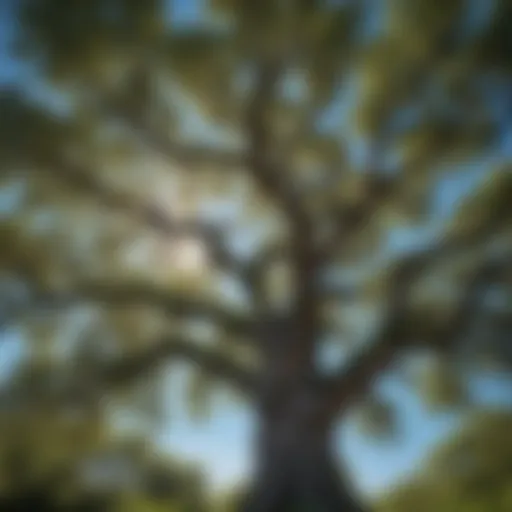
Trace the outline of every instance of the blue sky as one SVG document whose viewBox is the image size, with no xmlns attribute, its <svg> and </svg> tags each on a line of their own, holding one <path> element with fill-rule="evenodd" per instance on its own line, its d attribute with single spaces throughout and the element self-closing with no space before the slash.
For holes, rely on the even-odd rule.
<svg viewBox="0 0 512 512">
<path fill-rule="evenodd" d="M 456 415 L 431 415 L 424 409 L 416 396 L 392 376 L 383 380 L 382 387 L 385 393 L 400 405 L 401 433 L 396 440 L 384 443 L 370 442 L 348 425 L 344 433 L 339 435 L 338 448 L 348 457 L 349 465 L 354 470 L 357 482 L 362 490 L 372 492 L 384 489 L 398 478 L 416 467 L 421 456 L 429 452 L 438 441 L 456 428 L 458 419 Z M 202 463 L 216 484 L 223 485 L 236 480 L 248 471 L 250 458 L 250 440 L 253 424 L 249 411 L 244 411 L 238 406 L 222 403 L 216 409 L 211 421 L 207 424 L 197 424 L 189 422 L 184 411 L 174 407 L 169 421 L 157 435 L 158 442 L 170 450 L 190 457 Z M 10 2 L 2 0 L 0 4 L 0 86 L 15 83 L 25 86 L 30 85 L 29 72 L 9 55 L 6 47 L 15 27 L 9 13 Z M 512 380 L 488 377 L 473 382 L 474 392 L 481 400 L 499 407 L 512 406 Z M 437 196 L 439 214 L 447 213 L 455 198 L 463 193 L 473 180 L 480 175 L 484 166 L 480 163 L 462 180 L 450 180 L 445 183 Z M 174 20 L 186 23 L 194 20 L 199 12 L 198 2 L 191 0 L 181 0 L 174 3 Z M 17 351 L 17 341 L 15 337 L 0 342 L 0 377 L 5 374 Z M 0 194 L 0 213 L 10 200 L 9 196 Z M 396 243 L 410 243 L 410 235 L 398 237 Z"/>
</svg>

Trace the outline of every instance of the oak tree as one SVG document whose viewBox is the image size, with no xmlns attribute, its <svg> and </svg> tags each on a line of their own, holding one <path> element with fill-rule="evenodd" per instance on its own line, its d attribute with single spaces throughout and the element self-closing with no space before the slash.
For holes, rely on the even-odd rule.
<svg viewBox="0 0 512 512">
<path fill-rule="evenodd" d="M 273 512 L 304 506 L 323 512 L 363 510 L 333 455 L 332 432 L 356 407 L 371 425 L 390 423 L 390 412 L 378 396 L 377 378 L 389 370 L 414 375 L 407 381 L 422 388 L 432 404 L 450 405 L 462 398 L 463 380 L 485 361 L 494 360 L 510 370 L 511 197 L 512 179 L 506 145 L 510 131 L 511 37 L 508 29 L 512 10 L 509 0 L 480 3 L 461 0 L 391 0 L 384 2 L 301 0 L 213 0 L 201 2 L 193 20 L 179 20 L 176 3 L 159 0 L 20 0 L 16 5 L 17 32 L 12 52 L 31 71 L 28 79 L 1 91 L 0 128 L 1 187 L 9 205 L 1 219 L 2 324 L 21 328 L 33 359 L 62 368 L 52 388 L 55 402 L 98 402 L 107 392 L 153 408 L 167 374 L 179 364 L 188 363 L 190 402 L 203 411 L 211 394 L 224 389 L 252 405 L 259 419 L 254 480 L 243 510 Z M 419 352 L 429 356 L 419 373 L 411 370 L 410 357 Z"/>
</svg>

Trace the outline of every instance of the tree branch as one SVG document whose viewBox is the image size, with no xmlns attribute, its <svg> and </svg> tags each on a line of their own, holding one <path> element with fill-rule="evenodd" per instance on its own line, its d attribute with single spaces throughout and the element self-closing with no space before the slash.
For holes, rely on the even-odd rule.
<svg viewBox="0 0 512 512">
<path fill-rule="evenodd" d="M 245 155 L 208 149 L 192 148 L 185 148 L 171 141 L 158 130 L 153 128 L 146 113 L 125 108 L 117 101 L 107 98 L 103 101 L 102 110 L 125 122 L 132 131 L 139 136 L 146 145 L 170 160 L 187 167 L 203 164 L 218 165 L 227 169 L 242 167 L 248 170 L 257 184 L 281 208 L 288 220 L 291 227 L 291 249 L 297 285 L 296 302 L 293 307 L 293 315 L 296 320 L 295 327 L 297 365 L 302 366 L 311 360 L 312 349 L 319 326 L 318 304 L 315 277 L 317 265 L 314 240 L 314 228 L 298 196 L 293 193 L 292 187 L 283 181 L 283 162 L 277 161 L 272 142 L 272 134 L 267 124 L 268 106 L 274 95 L 274 90 L 282 71 L 282 59 L 265 59 L 256 67 L 257 78 L 253 96 L 248 103 L 246 129 L 248 140 L 248 150 Z M 150 71 L 150 63 L 145 62 L 134 72 L 135 89 L 148 91 L 151 96 Z M 244 279 L 257 295 L 251 276 L 251 268 L 242 273 Z"/>
<path fill-rule="evenodd" d="M 6 321 L 31 312 L 43 310 L 59 310 L 90 302 L 102 304 L 109 306 L 125 306 L 135 304 L 140 304 L 152 306 L 164 312 L 186 318 L 206 318 L 217 323 L 230 334 L 237 336 L 244 340 L 253 338 L 256 331 L 255 322 L 251 319 L 227 310 L 214 302 L 197 300 L 171 293 L 169 291 L 145 285 L 131 284 L 111 284 L 104 282 L 100 283 L 79 283 L 67 291 L 39 291 L 27 302 L 16 305 L 8 313 L 3 315 Z"/>
<path fill-rule="evenodd" d="M 364 197 L 361 202 L 353 205 L 337 204 L 331 215 L 335 225 L 334 232 L 322 249 L 323 258 L 328 259 L 333 256 L 336 251 L 349 243 L 351 239 L 376 217 L 380 210 L 385 204 L 398 190 L 402 182 L 403 176 L 408 173 L 409 169 L 416 169 L 423 163 L 421 158 L 408 163 L 406 168 L 401 169 L 401 171 L 390 174 L 383 172 L 381 163 L 386 146 L 391 143 L 392 134 L 388 133 L 380 139 L 376 139 L 372 145 L 364 176 L 365 180 L 363 193 Z M 328 183 L 328 186 L 336 186 L 337 184 Z"/>
<path fill-rule="evenodd" d="M 453 244 L 440 242 L 440 245 L 414 257 L 407 260 L 396 275 L 388 301 L 388 311 L 383 325 L 368 348 L 363 350 L 333 378 L 326 379 L 325 386 L 329 389 L 333 411 L 344 409 L 366 392 L 376 377 L 392 363 L 399 351 L 411 346 L 418 342 L 412 337 L 408 320 L 408 298 L 412 285 L 427 267 L 438 261 L 440 257 L 455 249 Z M 491 282 L 510 260 L 512 250 L 509 248 L 501 254 L 491 255 L 480 264 L 469 281 L 463 294 L 455 316 L 449 327 L 443 334 L 442 347 L 447 348 L 454 347 L 460 339 L 465 337 L 467 329 L 479 306 L 482 295 Z"/>
<path fill-rule="evenodd" d="M 142 117 L 134 115 L 117 106 L 113 103 L 109 103 L 104 110 L 108 112 L 114 117 L 124 122 L 144 145 L 159 155 L 191 172 L 203 167 L 214 167 L 221 171 L 236 171 L 244 165 L 243 155 L 239 152 L 196 144 L 173 141 L 159 131 L 152 128 L 151 124 L 145 121 Z"/>
<path fill-rule="evenodd" d="M 235 170 L 244 165 L 243 154 L 235 151 L 180 142 L 173 140 L 151 120 L 151 107 L 158 108 L 158 101 L 157 92 L 154 87 L 153 74 L 158 65 L 155 65 L 155 55 L 145 55 L 139 64 L 135 66 L 126 78 L 127 86 L 125 92 L 130 97 L 136 101 L 145 101 L 150 104 L 135 107 L 124 101 L 123 97 L 111 92 L 103 95 L 97 99 L 95 106 L 98 110 L 116 120 L 120 121 L 148 148 L 172 162 L 192 172 L 199 167 L 206 166 L 214 166 L 220 170 Z"/>
<path fill-rule="evenodd" d="M 193 219 L 187 220 L 176 220 L 155 205 L 141 201 L 131 195 L 113 189 L 105 184 L 87 167 L 75 162 L 55 161 L 49 172 L 61 179 L 70 186 L 95 196 L 107 207 L 115 211 L 126 213 L 143 225 L 166 237 L 185 236 L 194 236 L 203 241 L 208 247 L 208 255 L 214 263 L 224 270 L 235 275 L 250 289 L 257 302 L 261 283 L 261 272 L 272 260 L 278 253 L 282 252 L 281 248 L 273 250 L 254 261 L 244 262 L 236 258 L 229 249 L 223 238 L 221 230 L 205 222 Z"/>
<path fill-rule="evenodd" d="M 215 263 L 229 271 L 240 272 L 240 263 L 236 260 L 224 244 L 221 234 L 218 229 L 207 223 L 195 220 L 178 220 L 171 218 L 169 214 L 152 204 L 143 202 L 126 193 L 115 190 L 105 184 L 87 167 L 69 160 L 55 160 L 51 166 L 50 172 L 73 187 L 96 196 L 104 205 L 115 211 L 123 212 L 131 216 L 143 225 L 150 228 L 166 237 L 179 236 L 195 236 L 206 243 L 210 251 L 209 255 Z"/>
<path fill-rule="evenodd" d="M 197 366 L 203 371 L 232 385 L 238 390 L 250 396 L 254 391 L 255 377 L 249 369 L 218 352 L 200 347 L 189 341 L 177 338 L 167 337 L 152 344 L 151 348 L 143 352 L 132 356 L 121 358 L 117 361 L 108 363 L 100 371 L 100 379 L 114 386 L 121 386 L 141 377 L 154 370 L 159 365 L 172 358 L 179 359 Z"/>
<path fill-rule="evenodd" d="M 283 66 L 282 59 L 266 58 L 256 65 L 256 82 L 253 96 L 249 101 L 245 126 L 248 139 L 248 150 L 246 155 L 227 153 L 213 154 L 210 149 L 205 151 L 194 148 L 186 149 L 175 144 L 157 130 L 153 128 L 147 114 L 143 112 L 124 108 L 122 104 L 107 98 L 101 109 L 124 121 L 143 141 L 147 145 L 170 160 L 185 166 L 200 165 L 203 158 L 208 159 L 203 163 L 223 166 L 227 168 L 245 167 L 260 187 L 283 211 L 291 227 L 291 252 L 296 284 L 295 304 L 293 304 L 294 332 L 290 334 L 296 343 L 288 363 L 298 370 L 311 365 L 313 348 L 319 329 L 319 308 L 318 291 L 316 287 L 316 273 L 319 260 L 316 253 L 314 230 L 314 226 L 298 196 L 294 194 L 291 186 L 283 181 L 283 162 L 277 159 L 272 142 L 272 133 L 267 124 L 269 104 L 274 97 L 274 90 L 280 77 Z M 146 91 L 151 97 L 152 91 L 150 80 L 150 63 L 145 62 L 134 72 L 132 88 Z M 250 276 L 250 270 L 244 277 Z"/>
<path fill-rule="evenodd" d="M 41 384 L 35 381 L 36 388 L 23 386 L 16 380 L 0 392 L 0 407 L 16 406 L 51 405 L 61 408 L 66 405 L 79 406 L 96 406 L 105 394 L 135 383 L 157 369 L 160 365 L 176 360 L 195 365 L 212 377 L 227 383 L 243 395 L 251 399 L 255 389 L 255 377 L 250 369 L 218 352 L 200 347 L 188 340 L 178 337 L 168 336 L 157 340 L 144 350 L 134 354 L 106 361 L 97 361 L 90 366 L 79 361 L 70 362 L 64 367 L 47 368 L 49 378 L 55 372 L 61 372 L 60 386 L 48 388 L 45 384 L 46 380 Z M 72 366 L 78 362 L 77 368 Z"/>
<path fill-rule="evenodd" d="M 319 329 L 319 308 L 318 291 L 316 287 L 316 273 L 318 265 L 318 258 L 316 252 L 313 223 L 300 200 L 289 185 L 283 181 L 283 164 L 276 159 L 272 142 L 272 134 L 267 122 L 269 102 L 274 98 L 274 91 L 282 71 L 282 63 L 280 59 L 268 59 L 259 63 L 254 93 L 247 110 L 247 131 L 249 147 L 247 162 L 247 166 L 259 186 L 279 205 L 286 216 L 291 229 L 291 255 L 296 284 L 295 301 L 292 311 L 295 332 L 291 333 L 295 343 L 287 362 L 292 372 L 309 371 L 312 361 L 312 353 Z"/>
</svg>

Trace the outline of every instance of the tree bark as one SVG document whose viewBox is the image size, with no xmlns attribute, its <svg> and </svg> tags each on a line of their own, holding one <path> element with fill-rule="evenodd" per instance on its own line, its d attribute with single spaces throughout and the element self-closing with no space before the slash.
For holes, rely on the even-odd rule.
<svg viewBox="0 0 512 512">
<path fill-rule="evenodd" d="M 241 507 L 241 512 L 364 512 L 365 508 L 356 501 L 336 462 L 333 448 L 331 444 L 334 419 L 323 409 L 317 397 L 301 395 L 272 413 L 265 411 L 260 417 L 260 430 L 257 445 L 257 465 L 253 484 Z"/>
</svg>

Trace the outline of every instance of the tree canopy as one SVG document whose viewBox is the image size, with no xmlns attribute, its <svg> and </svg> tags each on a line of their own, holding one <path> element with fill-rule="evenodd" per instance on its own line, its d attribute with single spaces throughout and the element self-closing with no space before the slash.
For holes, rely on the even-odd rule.
<svg viewBox="0 0 512 512">
<path fill-rule="evenodd" d="M 49 406 L 104 404 L 107 395 L 155 418 L 165 402 L 167 375 L 186 362 L 190 411 L 203 414 L 216 391 L 253 403 L 268 415 L 285 408 L 293 415 L 339 416 L 356 403 L 371 426 L 389 426 L 391 414 L 373 383 L 390 368 L 402 372 L 434 406 L 450 406 L 465 401 L 464 382 L 490 361 L 508 371 L 512 365 L 511 327 L 512 176 L 509 156 L 512 4 L 508 1 L 423 0 L 347 1 L 204 0 L 193 20 L 179 20 L 179 2 L 152 0 L 20 0 L 12 9 L 18 25 L 10 52 L 30 69 L 30 78 L 0 90 L 0 192 L 3 205 L 0 212 L 0 329 L 17 333 L 26 350 L 19 374 L 35 379 L 41 370 L 54 375 L 44 397 Z M 13 377 L 17 400 L 36 401 L 43 388 Z M 417 371 L 408 356 L 425 355 Z M 292 396 L 300 387 L 300 407 Z M 327 352 L 328 367 L 320 361 Z"/>
<path fill-rule="evenodd" d="M 25 368 L 25 375 L 17 377 L 9 390 L 12 394 L 8 404 L 5 396 L 0 417 L 0 506 L 3 510 L 22 511 L 39 510 L 43 512 L 64 511 L 82 511 L 157 512 L 165 510 L 176 512 L 197 512 L 206 510 L 208 494 L 201 475 L 197 470 L 158 452 L 155 445 L 139 434 L 123 432 L 113 426 L 109 416 L 96 404 L 80 408 L 52 401 L 51 388 L 55 383 L 54 368 Z M 31 390 L 29 402 L 26 391 L 22 397 L 15 392 L 24 386 L 25 391 L 29 385 Z"/>
</svg>

